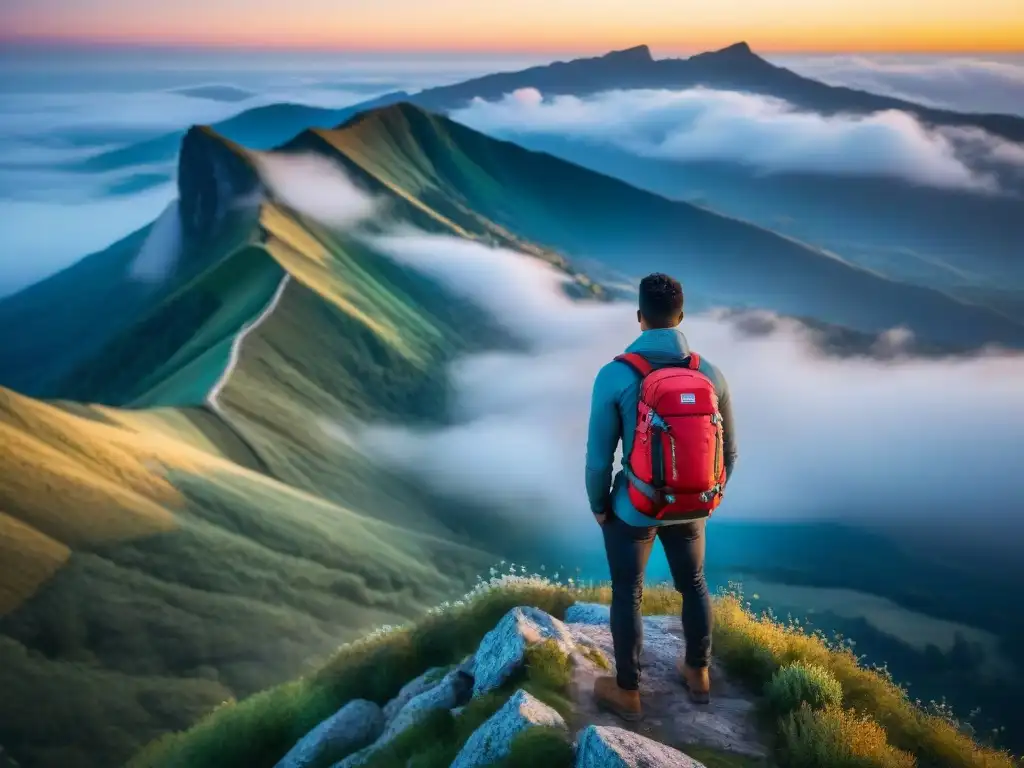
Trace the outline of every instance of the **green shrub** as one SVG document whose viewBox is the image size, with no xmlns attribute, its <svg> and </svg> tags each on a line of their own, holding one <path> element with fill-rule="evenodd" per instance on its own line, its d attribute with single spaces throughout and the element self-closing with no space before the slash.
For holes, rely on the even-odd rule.
<svg viewBox="0 0 1024 768">
<path fill-rule="evenodd" d="M 871 718 L 834 705 L 816 711 L 804 704 L 800 709 L 787 715 L 780 723 L 778 759 L 782 768 L 915 768 L 917 764 L 915 756 L 889 745 L 884 729 Z"/>
<path fill-rule="evenodd" d="M 764 690 L 777 669 L 795 661 L 818 665 L 831 671 L 841 684 L 845 704 L 873 718 L 894 747 L 916 756 L 921 768 L 1020 768 L 1020 763 L 1003 751 L 980 745 L 948 719 L 928 713 L 908 698 L 906 691 L 884 673 L 864 667 L 850 648 L 831 643 L 820 634 L 809 634 L 802 627 L 781 622 L 769 615 L 755 615 L 743 600 L 742 592 L 734 586 L 732 591 L 720 595 L 715 599 L 714 628 L 715 654 L 731 677 L 757 691 Z M 875 766 L 871 762 L 857 765 Z"/>
<path fill-rule="evenodd" d="M 783 716 L 800 709 L 802 704 L 807 704 L 813 710 L 823 709 L 829 706 L 839 706 L 842 702 L 843 693 L 841 684 L 829 670 L 819 665 L 794 662 L 778 669 L 765 688 L 764 692 L 767 705 L 770 711 L 777 716 Z"/>
</svg>

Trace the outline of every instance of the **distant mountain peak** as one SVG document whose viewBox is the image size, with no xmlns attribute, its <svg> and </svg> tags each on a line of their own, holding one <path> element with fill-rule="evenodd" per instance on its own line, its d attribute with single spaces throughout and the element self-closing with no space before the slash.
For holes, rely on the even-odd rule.
<svg viewBox="0 0 1024 768">
<path fill-rule="evenodd" d="M 704 55 L 716 57 L 717 58 L 732 58 L 736 59 L 753 57 L 758 58 L 746 41 L 741 41 Z"/>
<path fill-rule="evenodd" d="M 717 51 L 720 53 L 733 53 L 752 54 L 753 52 L 748 43 L 744 41 L 740 41 Z"/>
<path fill-rule="evenodd" d="M 648 45 L 644 44 L 624 49 L 610 52 L 602 56 L 601 59 L 619 62 L 641 62 L 645 63 L 653 61 L 653 57 L 650 49 Z"/>
</svg>

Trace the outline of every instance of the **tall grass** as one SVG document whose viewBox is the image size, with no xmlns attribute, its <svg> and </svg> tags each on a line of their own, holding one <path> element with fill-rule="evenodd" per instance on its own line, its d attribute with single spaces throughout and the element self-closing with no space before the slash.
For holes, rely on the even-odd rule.
<svg viewBox="0 0 1024 768">
<path fill-rule="evenodd" d="M 779 667 L 795 662 L 818 666 L 830 671 L 842 686 L 844 707 L 879 724 L 890 745 L 915 757 L 919 768 L 1014 768 L 1019 764 L 1007 753 L 979 744 L 948 711 L 934 707 L 929 711 L 910 699 L 905 689 L 896 683 L 884 668 L 864 666 L 847 643 L 828 640 L 821 631 L 809 632 L 796 622 L 782 622 L 770 614 L 754 615 L 737 584 L 719 596 L 715 606 L 715 653 L 729 673 L 757 691 L 762 691 Z M 865 764 L 887 766 L 885 761 Z"/>
</svg>

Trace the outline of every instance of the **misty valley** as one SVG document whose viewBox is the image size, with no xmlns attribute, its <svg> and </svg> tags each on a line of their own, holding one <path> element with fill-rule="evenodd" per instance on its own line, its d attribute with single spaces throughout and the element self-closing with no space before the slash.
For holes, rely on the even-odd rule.
<svg viewBox="0 0 1024 768">
<path fill-rule="evenodd" d="M 729 377 L 739 454 L 735 477 L 707 525 L 706 573 L 711 588 L 828 636 L 889 673 L 930 714 L 953 721 L 981 744 L 1024 751 L 1024 613 L 1016 605 L 1024 584 L 1024 479 L 1019 470 L 1024 421 L 1024 117 L 943 104 L 823 82 L 770 62 L 742 43 L 688 58 L 655 58 L 646 46 L 536 66 L 449 63 L 430 79 L 411 64 L 371 72 L 344 61 L 292 62 L 301 78 L 285 81 L 239 53 L 159 67 L 138 53 L 117 51 L 106 65 L 71 60 L 45 78 L 27 62 L 7 61 L 10 125 L 0 130 L 0 208 L 10 240 L 0 261 L 0 758 L 0 766 L 207 765 L 185 749 L 174 759 L 138 758 L 171 734 L 201 734 L 209 715 L 299 678 L 313 679 L 339 648 L 383 626 L 412 624 L 510 566 L 574 588 L 605 583 L 609 567 L 583 484 L 594 375 L 638 336 L 636 282 L 652 271 L 678 276 L 686 296 L 682 334 Z M 274 766 L 314 721 L 246 764 Z M 646 578 L 671 587 L 670 567 L 657 546 Z"/>
</svg>

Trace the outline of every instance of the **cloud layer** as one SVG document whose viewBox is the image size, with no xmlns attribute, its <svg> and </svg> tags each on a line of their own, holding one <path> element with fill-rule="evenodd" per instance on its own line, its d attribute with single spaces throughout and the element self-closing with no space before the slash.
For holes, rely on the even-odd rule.
<svg viewBox="0 0 1024 768">
<path fill-rule="evenodd" d="M 713 160 L 739 162 L 767 172 L 814 172 L 847 175 L 896 176 L 921 185 L 992 192 L 998 184 L 984 169 L 992 164 L 1007 164 L 1024 170 L 1024 149 L 979 130 L 929 130 L 908 113 L 892 110 L 866 115 L 824 115 L 798 110 L 780 99 L 750 94 L 697 88 L 680 91 L 656 90 L 609 91 L 582 98 L 571 96 L 544 97 L 537 89 L 522 89 L 491 103 L 478 98 L 466 107 L 451 114 L 454 119 L 481 130 L 508 136 L 535 134 L 557 135 L 610 144 L 642 156 L 683 161 Z"/>
<path fill-rule="evenodd" d="M 174 198 L 174 165 L 138 165 L 107 173 L 71 172 L 59 166 L 107 150 L 199 123 L 217 122 L 254 107 L 272 103 L 289 102 L 329 108 L 343 107 L 405 84 L 408 77 L 454 79 L 460 65 L 439 62 L 433 71 L 409 62 L 351 61 L 348 69 L 322 57 L 281 61 L 269 66 L 266 56 L 255 62 L 236 56 L 214 61 L 162 60 L 156 55 L 120 59 L 115 53 L 90 55 L 86 59 L 63 61 L 52 56 L 4 62 L 3 97 L 0 101 L 0 217 L 4 221 L 5 249 L 0 261 L 0 297 L 16 291 L 113 242 L 155 219 Z"/>
<path fill-rule="evenodd" d="M 340 164 L 320 155 L 312 153 L 295 155 L 271 153 L 255 154 L 261 178 L 275 197 L 289 207 L 324 224 L 337 228 L 346 228 L 377 213 L 377 205 L 371 197 L 354 185 Z"/>
<path fill-rule="evenodd" d="M 133 279 L 141 282 L 159 283 L 168 277 L 176 267 L 182 252 L 182 237 L 178 201 L 174 200 L 165 210 L 154 223 L 140 249 L 129 268 L 129 276 Z"/>
<path fill-rule="evenodd" d="M 801 56 L 797 57 L 772 57 L 773 62 L 807 76 L 830 84 L 847 86 L 934 106 L 969 112 L 986 112 L 1024 115 L 1024 59 L 1017 57 L 998 60 L 958 57 L 941 58 L 912 56 Z"/>
<path fill-rule="evenodd" d="M 0 297 L 12 293 L 69 265 L 86 255 L 102 249 L 156 219 L 175 198 L 176 191 L 173 185 L 165 184 L 136 195 L 104 198 L 96 200 L 54 203 L 36 200 L 28 201 L 0 200 L 0 219 L 4 224 L 4 250 L 0 262 Z"/>
<path fill-rule="evenodd" d="M 834 518 L 855 523 L 914 520 L 927 525 L 953 525 L 969 509 L 973 530 L 994 541 L 1024 541 L 1019 509 L 1024 500 L 1024 479 L 1016 469 L 1016 447 L 1024 430 L 1024 357 L 925 360 L 901 355 L 889 360 L 824 356 L 816 347 L 813 333 L 795 321 L 778 320 L 771 333 L 748 333 L 740 323 L 712 314 L 688 318 L 684 326 L 691 344 L 726 372 L 734 397 L 740 455 L 736 476 L 721 514 L 732 519 Z M 584 448 L 593 376 L 638 333 L 632 303 L 574 304 L 561 290 L 562 276 L 545 264 L 525 256 L 439 236 L 405 235 L 375 239 L 376 246 L 400 263 L 429 275 L 488 309 L 527 345 L 527 352 L 480 354 L 463 359 L 451 370 L 458 399 L 458 423 L 446 429 L 413 432 L 375 425 L 357 438 L 365 448 L 443 490 L 477 500 L 483 495 L 510 518 L 531 515 L 567 535 L 590 523 L 583 487 Z"/>
</svg>

